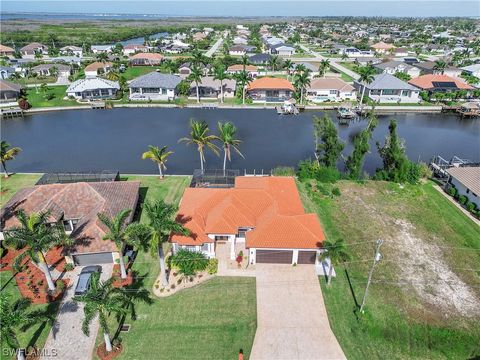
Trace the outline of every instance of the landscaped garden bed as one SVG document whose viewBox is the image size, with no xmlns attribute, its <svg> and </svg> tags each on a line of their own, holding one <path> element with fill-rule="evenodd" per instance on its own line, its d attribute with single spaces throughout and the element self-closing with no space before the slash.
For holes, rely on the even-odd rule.
<svg viewBox="0 0 480 360">
<path fill-rule="evenodd" d="M 199 272 L 192 276 L 185 277 L 181 274 L 175 271 L 172 271 L 168 279 L 168 285 L 163 288 L 161 284 L 160 277 L 156 280 L 153 291 L 156 296 L 161 297 L 165 297 L 170 296 L 182 290 L 193 287 L 206 281 L 210 279 L 215 276 L 210 274 L 206 271 Z"/>
<path fill-rule="evenodd" d="M 124 279 L 121 278 L 120 266 L 119 264 L 115 264 L 113 268 L 112 277 L 115 279 L 113 283 L 113 286 L 118 288 L 119 287 L 123 287 L 132 285 L 134 281 L 134 275 L 130 268 L 127 271 L 127 277 Z"/>
<path fill-rule="evenodd" d="M 113 350 L 109 352 L 106 351 L 106 348 L 105 343 L 101 343 L 97 348 L 96 353 L 98 357 L 102 360 L 111 360 L 115 358 L 122 352 L 123 348 L 121 344 L 122 343 L 114 344 L 113 345 Z"/>
</svg>

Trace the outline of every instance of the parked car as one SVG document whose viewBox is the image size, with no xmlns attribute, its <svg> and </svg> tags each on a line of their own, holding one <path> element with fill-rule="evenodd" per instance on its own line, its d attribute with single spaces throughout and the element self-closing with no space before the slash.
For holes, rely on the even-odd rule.
<svg viewBox="0 0 480 360">
<path fill-rule="evenodd" d="M 95 272 L 101 273 L 102 269 L 102 267 L 98 265 L 94 265 L 92 266 L 88 266 L 84 267 L 79 275 L 78 281 L 75 290 L 75 295 L 83 295 L 88 290 L 90 286 L 91 278 L 92 274 L 97 273 Z"/>
</svg>

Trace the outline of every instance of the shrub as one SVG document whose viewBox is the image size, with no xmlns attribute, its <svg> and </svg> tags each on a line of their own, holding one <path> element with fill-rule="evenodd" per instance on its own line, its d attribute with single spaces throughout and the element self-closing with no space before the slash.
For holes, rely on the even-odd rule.
<svg viewBox="0 0 480 360">
<path fill-rule="evenodd" d="M 48 101 L 53 100 L 55 98 L 55 94 L 53 92 L 49 92 L 45 95 L 45 99 Z"/>
<path fill-rule="evenodd" d="M 420 162 L 419 165 L 421 178 L 427 179 L 432 177 L 433 176 L 433 172 L 425 162 Z"/>
<path fill-rule="evenodd" d="M 332 195 L 336 196 L 340 196 L 341 194 L 340 189 L 338 187 L 334 187 L 332 190 Z"/>
<path fill-rule="evenodd" d="M 207 266 L 209 261 L 205 255 L 201 252 L 191 251 L 184 249 L 179 249 L 171 258 L 171 264 L 178 267 L 178 271 L 185 277 L 195 275 L 197 271 L 205 270 Z"/>
<path fill-rule="evenodd" d="M 318 172 L 317 170 L 316 178 L 319 182 L 328 183 L 334 183 L 338 180 L 340 179 L 340 172 L 335 168 L 323 167 L 319 167 Z"/>
<path fill-rule="evenodd" d="M 474 212 L 476 209 L 476 204 L 472 202 L 467 202 L 466 205 L 467 210 L 470 212 Z"/>
<path fill-rule="evenodd" d="M 64 269 L 66 271 L 72 271 L 74 268 L 75 267 L 74 264 L 70 263 L 66 263 L 68 264 L 65 264 Z"/>
<path fill-rule="evenodd" d="M 18 102 L 18 104 L 20 108 L 20 109 L 24 110 L 28 110 L 31 106 L 28 101 L 27 99 L 23 98 L 21 98 Z"/>
<path fill-rule="evenodd" d="M 319 167 L 318 163 L 308 160 L 304 160 L 306 161 L 301 161 L 298 166 L 298 176 L 301 181 L 303 181 L 309 179 L 314 179 L 317 171 Z"/>
<path fill-rule="evenodd" d="M 468 200 L 468 198 L 466 196 L 462 195 L 460 196 L 459 196 L 458 200 L 460 204 L 465 205 Z"/>
<path fill-rule="evenodd" d="M 65 281 L 59 280 L 58 279 L 55 285 L 56 285 L 56 290 L 60 292 L 63 292 L 64 291 L 66 286 L 64 282 Z"/>
<path fill-rule="evenodd" d="M 214 258 L 213 258 L 209 260 L 206 269 L 207 273 L 211 275 L 216 274 L 218 270 L 218 259 Z"/>
<path fill-rule="evenodd" d="M 39 280 L 37 283 L 38 286 L 43 286 L 44 282 L 43 280 Z"/>
<path fill-rule="evenodd" d="M 448 188 L 447 192 L 450 196 L 455 197 L 457 194 L 457 190 L 454 186 L 450 186 L 452 187 Z"/>
<path fill-rule="evenodd" d="M 272 171 L 272 175 L 275 176 L 295 176 L 295 170 L 293 167 L 279 166 L 280 167 L 275 167 Z"/>
</svg>

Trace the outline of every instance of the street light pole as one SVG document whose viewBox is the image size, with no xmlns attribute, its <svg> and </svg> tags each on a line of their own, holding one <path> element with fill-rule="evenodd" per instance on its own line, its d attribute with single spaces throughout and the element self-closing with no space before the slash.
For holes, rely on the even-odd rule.
<svg viewBox="0 0 480 360">
<path fill-rule="evenodd" d="M 383 243 L 383 240 L 377 240 L 376 242 L 376 246 L 375 255 L 373 261 L 372 266 L 369 273 L 367 284 L 365 291 L 360 309 L 360 312 L 363 313 L 366 300 L 373 273 L 376 264 L 380 261 L 381 257 L 380 251 L 380 247 Z"/>
</svg>

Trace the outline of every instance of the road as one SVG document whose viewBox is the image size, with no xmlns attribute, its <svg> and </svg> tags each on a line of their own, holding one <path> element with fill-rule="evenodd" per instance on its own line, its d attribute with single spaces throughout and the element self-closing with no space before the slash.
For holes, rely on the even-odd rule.
<svg viewBox="0 0 480 360">
<path fill-rule="evenodd" d="M 223 36 L 219 38 L 215 43 L 205 54 L 206 57 L 212 57 L 212 55 L 216 52 L 223 42 L 224 39 Z"/>
</svg>

